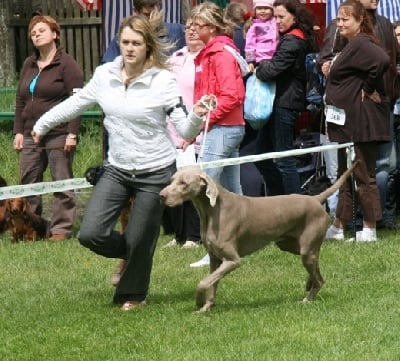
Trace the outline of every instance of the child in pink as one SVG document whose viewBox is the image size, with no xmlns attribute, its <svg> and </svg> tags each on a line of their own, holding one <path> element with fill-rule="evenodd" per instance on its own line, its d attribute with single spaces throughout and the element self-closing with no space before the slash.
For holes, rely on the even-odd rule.
<svg viewBox="0 0 400 361">
<path fill-rule="evenodd" d="M 253 22 L 246 35 L 246 39 L 245 50 L 246 60 L 249 64 L 251 71 L 254 71 L 255 66 L 262 60 L 270 60 L 275 52 L 279 38 L 279 34 L 276 22 L 276 19 L 273 14 L 273 0 L 253 0 L 254 12 Z"/>
</svg>

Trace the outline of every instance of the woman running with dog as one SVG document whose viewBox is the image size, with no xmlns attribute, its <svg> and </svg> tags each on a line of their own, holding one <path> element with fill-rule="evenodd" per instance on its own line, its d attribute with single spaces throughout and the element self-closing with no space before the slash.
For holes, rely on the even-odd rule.
<svg viewBox="0 0 400 361">
<path fill-rule="evenodd" d="M 201 101 L 195 104 L 192 112 L 187 115 L 184 110 L 176 80 L 168 68 L 166 50 L 169 45 L 160 41 L 155 22 L 142 16 L 132 16 L 123 20 L 119 29 L 118 39 L 122 54 L 112 62 L 99 66 L 88 84 L 76 94 L 54 108 L 39 119 L 33 129 L 32 135 L 36 143 L 51 129 L 61 123 L 69 121 L 95 103 L 100 105 L 105 115 L 104 125 L 109 135 L 109 149 L 103 174 L 95 186 L 91 197 L 87 205 L 81 227 L 79 238 L 80 243 L 96 253 L 109 258 L 125 259 L 126 263 L 115 290 L 113 302 L 121 305 L 122 310 L 127 311 L 145 305 L 148 294 L 153 257 L 159 235 L 163 208 L 160 201 L 159 193 L 170 181 L 171 177 L 176 170 L 176 148 L 168 132 L 166 119 L 167 115 L 183 138 L 194 138 L 200 131 L 203 118 L 207 110 Z M 121 234 L 114 229 L 121 211 L 133 195 L 134 201 L 125 233 Z"/>
</svg>

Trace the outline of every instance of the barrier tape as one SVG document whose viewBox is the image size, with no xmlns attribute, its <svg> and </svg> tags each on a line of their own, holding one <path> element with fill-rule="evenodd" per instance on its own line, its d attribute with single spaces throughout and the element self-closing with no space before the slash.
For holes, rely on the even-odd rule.
<svg viewBox="0 0 400 361">
<path fill-rule="evenodd" d="M 48 193 L 61 192 L 68 190 L 73 190 L 87 188 L 92 188 L 91 184 L 87 182 L 86 178 L 74 178 L 59 181 L 36 183 L 25 185 L 18 185 L 3 187 L 0 188 L 0 200 L 27 196 L 40 195 Z M 209 162 L 199 163 L 199 165 L 202 169 L 241 164 L 275 158 L 280 158 L 324 151 L 325 150 L 329 150 L 345 148 L 351 148 L 355 145 L 351 141 L 350 143 L 326 145 L 292 150 L 280 152 L 273 152 L 256 155 L 252 155 L 235 158 L 231 158 Z"/>
<path fill-rule="evenodd" d="M 354 145 L 354 143 L 350 142 L 349 143 L 335 144 L 320 146 L 298 149 L 279 152 L 271 152 L 257 155 L 253 155 L 245 156 L 237 158 L 230 158 L 209 162 L 203 162 L 198 165 L 203 169 L 210 168 L 214 168 L 224 166 L 241 164 L 244 163 L 255 162 L 268 159 L 277 158 L 284 158 L 284 157 L 301 155 L 309 153 L 313 153 L 328 150 L 346 148 L 352 148 Z"/>
<path fill-rule="evenodd" d="M 74 179 L 69 179 L 50 182 L 35 183 L 24 185 L 18 185 L 3 187 L 0 188 L 0 200 L 27 196 L 40 195 L 48 193 L 61 192 L 68 190 L 87 188 L 92 187 L 92 185 L 86 181 L 86 178 L 72 178 Z"/>
</svg>

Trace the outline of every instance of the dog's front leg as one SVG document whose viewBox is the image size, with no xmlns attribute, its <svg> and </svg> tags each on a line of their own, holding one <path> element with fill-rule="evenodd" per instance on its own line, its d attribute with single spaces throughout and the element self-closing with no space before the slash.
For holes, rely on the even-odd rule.
<svg viewBox="0 0 400 361">
<path fill-rule="evenodd" d="M 215 302 L 215 297 L 218 281 L 216 283 L 212 284 L 210 288 L 200 291 L 201 283 L 199 285 L 196 294 L 196 305 L 201 308 L 195 313 L 201 313 L 209 311 Z M 209 253 L 210 261 L 210 275 L 221 266 L 222 260 L 216 257 Z"/>
<path fill-rule="evenodd" d="M 199 283 L 196 294 L 196 305 L 201 308 L 196 313 L 202 313 L 210 311 L 215 302 L 216 292 L 218 281 L 224 277 L 224 276 L 240 266 L 240 258 L 236 261 L 231 261 L 225 260 L 221 261 L 210 255 L 210 269 L 211 273 Z M 213 272 L 213 264 L 216 268 Z M 207 292 L 208 290 L 208 295 L 206 298 Z M 218 265 L 218 261 L 220 265 L 216 267 Z"/>
</svg>

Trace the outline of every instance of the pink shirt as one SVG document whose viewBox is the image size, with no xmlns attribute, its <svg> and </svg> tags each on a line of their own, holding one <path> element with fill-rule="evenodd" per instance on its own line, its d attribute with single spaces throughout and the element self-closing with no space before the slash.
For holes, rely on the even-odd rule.
<svg viewBox="0 0 400 361">
<path fill-rule="evenodd" d="M 270 20 L 264 21 L 257 19 L 254 20 L 253 25 L 249 29 L 246 35 L 246 42 L 245 47 L 246 61 L 259 63 L 262 60 L 271 60 L 276 50 L 277 45 L 279 38 L 279 33 L 277 28 L 276 19 L 274 16 Z"/>
<path fill-rule="evenodd" d="M 198 52 L 194 53 L 190 53 L 187 47 L 185 46 L 171 55 L 169 61 L 172 65 L 172 71 L 176 77 L 179 89 L 184 103 L 188 111 L 192 109 L 194 101 L 194 89 L 195 69 L 194 58 L 197 56 Z M 168 130 L 177 148 L 181 148 L 183 140 L 177 132 L 169 120 L 168 121 Z M 196 138 L 195 147 L 198 153 L 200 135 Z"/>
</svg>

